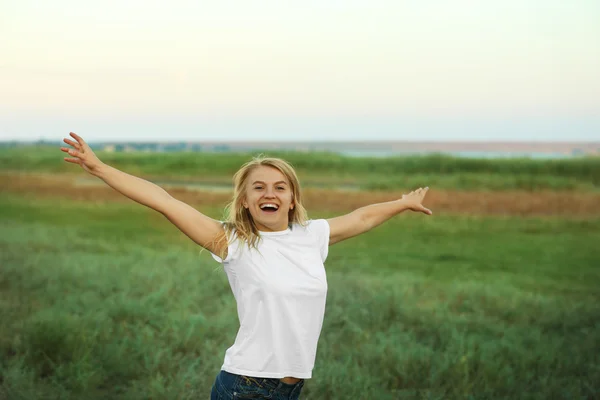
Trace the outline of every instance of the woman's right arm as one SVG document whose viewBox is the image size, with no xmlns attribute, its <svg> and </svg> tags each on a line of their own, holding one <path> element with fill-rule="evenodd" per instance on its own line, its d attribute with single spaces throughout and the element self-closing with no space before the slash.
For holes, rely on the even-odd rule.
<svg viewBox="0 0 600 400">
<path fill-rule="evenodd" d="M 219 255 L 227 250 L 227 244 L 223 243 L 217 248 L 216 239 L 224 232 L 221 223 L 201 213 L 189 205 L 174 198 L 159 186 L 153 183 L 126 173 L 101 162 L 86 142 L 76 134 L 70 133 L 76 142 L 64 138 L 65 143 L 70 144 L 75 149 L 61 148 L 61 150 L 76 158 L 65 158 L 65 161 L 78 164 L 89 173 L 101 179 L 108 185 L 125 196 L 162 214 L 192 240 L 213 253 Z"/>
</svg>

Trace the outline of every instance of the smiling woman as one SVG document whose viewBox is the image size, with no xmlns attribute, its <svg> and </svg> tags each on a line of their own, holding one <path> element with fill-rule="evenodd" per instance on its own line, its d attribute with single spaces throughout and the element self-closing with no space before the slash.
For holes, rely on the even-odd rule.
<svg viewBox="0 0 600 400">
<path fill-rule="evenodd" d="M 281 209 L 283 213 L 294 210 L 293 197 L 293 193 L 289 188 L 289 184 L 284 180 L 285 178 L 281 172 L 275 168 L 261 166 L 253 170 L 248 179 L 251 183 L 246 190 L 246 200 L 243 206 L 252 214 L 252 220 L 259 230 L 268 231 L 276 231 L 285 229 L 285 224 L 288 218 L 282 218 L 282 213 L 278 212 Z M 262 219 L 267 216 L 280 218 Z"/>
<path fill-rule="evenodd" d="M 324 316 L 328 285 L 324 265 L 330 245 L 368 231 L 403 211 L 412 210 L 431 215 L 431 211 L 421 204 L 428 188 L 419 189 L 394 201 L 365 206 L 345 215 L 330 219 L 310 220 L 303 205 L 300 184 L 292 166 L 283 160 L 275 158 L 256 158 L 243 165 L 234 177 L 234 192 L 226 221 L 216 221 L 173 197 L 155 184 L 120 171 L 101 162 L 86 142 L 76 134 L 70 133 L 75 140 L 64 139 L 72 148 L 60 148 L 72 157 L 64 160 L 79 165 L 87 172 L 97 177 L 122 194 L 141 204 L 160 212 L 192 240 L 210 251 L 214 259 L 223 265 L 236 300 L 240 327 L 234 344 L 226 351 L 224 362 L 212 388 L 211 399 L 298 399 L 306 379 L 311 378 Z"/>
<path fill-rule="evenodd" d="M 229 233 L 235 230 L 238 238 L 252 247 L 256 247 L 259 237 L 260 231 L 269 232 L 286 230 L 290 224 L 297 223 L 305 226 L 307 218 L 307 213 L 302 203 L 300 183 L 294 170 L 287 162 L 276 158 L 256 158 L 242 166 L 234 176 L 234 193 L 232 201 L 228 206 L 228 219 L 224 229 Z M 219 242 L 224 242 L 224 234 Z"/>
</svg>

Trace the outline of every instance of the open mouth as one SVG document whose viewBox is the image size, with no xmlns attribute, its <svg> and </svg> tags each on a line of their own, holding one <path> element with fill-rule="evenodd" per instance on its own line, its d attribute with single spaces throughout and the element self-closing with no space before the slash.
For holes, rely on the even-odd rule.
<svg viewBox="0 0 600 400">
<path fill-rule="evenodd" d="M 273 203 L 266 203 L 261 205 L 260 206 L 261 210 L 266 213 L 274 213 L 278 211 L 279 207 L 279 206 Z"/>
</svg>

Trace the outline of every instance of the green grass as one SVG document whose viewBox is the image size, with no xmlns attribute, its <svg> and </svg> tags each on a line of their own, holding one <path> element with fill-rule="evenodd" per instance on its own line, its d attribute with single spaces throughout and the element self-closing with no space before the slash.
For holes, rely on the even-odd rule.
<svg viewBox="0 0 600 400">
<path fill-rule="evenodd" d="M 399 216 L 371 232 L 331 247 L 327 264 L 329 287 L 326 314 L 313 376 L 304 389 L 304 399 L 386 399 L 411 398 L 436 399 L 588 399 L 600 397 L 600 251 L 600 220 L 405 215 Z M 227 347 L 233 343 L 238 326 L 233 296 L 219 265 L 159 214 L 135 204 L 90 204 L 18 196 L 4 193 L 0 202 L 0 399 L 206 399 Z M 222 210 L 210 209 L 204 212 L 218 218 Z M 327 217 L 317 212 L 312 217 Z"/>
<path fill-rule="evenodd" d="M 355 158 L 329 153 L 275 152 L 265 150 L 264 155 L 281 157 L 293 163 L 304 185 L 315 186 L 349 185 L 364 189 L 377 190 L 405 189 L 422 186 L 423 182 L 432 187 L 471 190 L 567 190 L 596 191 L 600 189 L 600 157 L 586 157 L 567 159 L 539 160 L 533 159 L 480 159 L 460 158 L 441 155 L 393 157 L 387 158 Z M 137 176 L 208 182 L 231 182 L 231 178 L 241 165 L 259 153 L 111 153 L 97 152 L 99 158 L 108 164 Z M 30 146 L 18 148 L 0 148 L 0 171 L 73 172 L 79 167 L 62 161 L 65 154 L 57 148 L 45 146 Z"/>
</svg>

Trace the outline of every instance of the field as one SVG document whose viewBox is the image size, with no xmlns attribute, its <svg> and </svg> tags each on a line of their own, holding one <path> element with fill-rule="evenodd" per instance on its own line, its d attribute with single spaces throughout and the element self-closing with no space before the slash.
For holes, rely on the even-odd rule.
<svg viewBox="0 0 600 400">
<path fill-rule="evenodd" d="M 381 158 L 352 158 L 329 153 L 266 152 L 263 154 L 282 157 L 294 165 L 303 184 L 313 187 L 329 188 L 336 187 L 359 189 L 391 191 L 419 187 L 425 182 L 431 187 L 449 190 L 537 191 L 542 190 L 600 192 L 600 157 L 585 157 L 569 159 L 540 160 L 524 159 L 463 159 L 440 155 Z M 243 163 L 249 160 L 249 154 L 193 153 L 114 153 L 97 152 L 98 156 L 106 163 L 135 175 L 155 179 L 177 180 L 183 182 L 231 183 L 231 177 Z M 73 173 L 73 165 L 62 162 L 61 157 L 57 157 L 55 148 L 46 146 L 34 147 L 0 148 L 0 171 L 12 170 L 18 172 Z"/>
<path fill-rule="evenodd" d="M 474 169 L 469 173 L 504 184 L 497 188 L 442 185 L 439 189 L 428 181 L 416 184 L 432 188 L 425 204 L 435 212 L 432 217 L 404 213 L 371 232 L 331 247 L 326 265 L 329 285 L 327 307 L 313 378 L 305 385 L 304 399 L 600 399 L 600 199 L 597 162 L 591 159 L 576 167 L 557 167 L 559 180 L 543 161 L 523 161 L 523 170 L 489 162 L 488 168 L 501 172 Z M 21 169 L 16 156 L 3 154 L 2 161 L 0 208 L 0 399 L 206 399 L 215 376 L 221 366 L 225 349 L 233 343 L 238 326 L 233 296 L 220 266 L 158 213 L 138 205 L 106 187 L 80 180 L 86 174 L 75 165 L 59 166 L 38 155 L 33 165 Z M 343 173 L 312 166 L 301 169 L 308 182 L 305 199 L 312 218 L 326 218 L 369 203 L 398 197 L 404 187 L 366 192 L 361 185 L 369 180 L 367 174 L 350 183 L 361 186 L 350 190 L 327 190 L 317 184 Z M 218 219 L 230 193 L 222 191 L 191 190 L 171 185 L 168 192 Z M 511 184 L 511 174 L 534 177 L 540 172 L 547 182 L 577 182 L 569 186 L 520 188 Z M 144 170 L 147 160 L 124 171 L 177 180 L 190 179 L 191 173 Z M 426 171 L 440 181 L 467 173 L 454 165 L 453 173 Z M 388 174 L 374 160 L 372 176 L 383 182 Z M 343 160 L 347 165 L 364 160 Z M 220 169 L 213 176 L 226 176 Z"/>
</svg>

